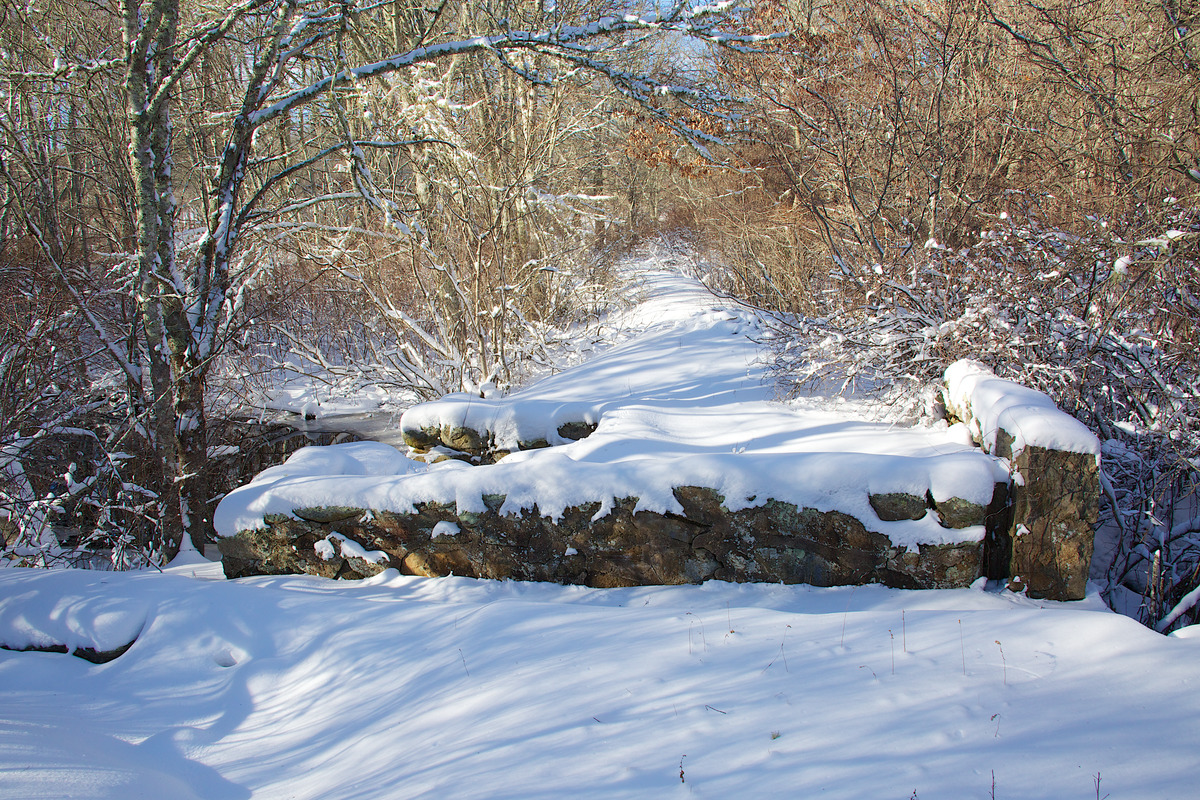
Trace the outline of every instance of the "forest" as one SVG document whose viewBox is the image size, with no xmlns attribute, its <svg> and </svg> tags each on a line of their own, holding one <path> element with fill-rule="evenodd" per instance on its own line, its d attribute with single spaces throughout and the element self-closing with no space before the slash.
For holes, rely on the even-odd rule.
<svg viewBox="0 0 1200 800">
<path fill-rule="evenodd" d="M 667 241 L 718 264 L 710 289 L 775 313 L 774 370 L 796 395 L 828 383 L 915 408 L 951 362 L 967 356 L 1049 395 L 1104 442 L 1102 521 L 1120 532 L 1104 581 L 1137 594 L 1139 622 L 1160 630 L 1197 621 L 1200 582 L 1200 5 L 1191 0 L 770 0 L 638 6 L 599 0 L 1 0 L 0 16 L 0 527 L 9 564 L 136 567 L 170 561 L 187 539 L 200 550 L 212 537 L 212 509 L 229 486 L 213 455 L 244 446 L 246 407 L 286 368 L 320 375 L 340 392 L 378 385 L 412 401 L 516 386 L 561 343 L 564 331 L 596 314 L 618 257 L 648 240 Z"/>
</svg>

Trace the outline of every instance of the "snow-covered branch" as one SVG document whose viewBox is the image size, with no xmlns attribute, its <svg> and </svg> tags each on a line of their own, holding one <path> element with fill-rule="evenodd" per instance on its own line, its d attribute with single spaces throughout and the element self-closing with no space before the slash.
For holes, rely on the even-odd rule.
<svg viewBox="0 0 1200 800">
<path fill-rule="evenodd" d="M 569 60 L 573 47 L 585 42 L 599 41 L 627 31 L 650 30 L 703 38 L 720 46 L 751 46 L 767 40 L 769 36 L 724 34 L 714 31 L 709 17 L 726 8 L 714 9 L 694 18 L 704 20 L 705 25 L 683 18 L 647 19 L 630 14 L 607 16 L 582 25 L 560 26 L 544 32 L 509 31 L 495 34 L 471 36 L 454 41 L 427 45 L 376 62 L 342 70 L 288 93 L 250 116 L 250 124 L 257 126 L 284 115 L 333 89 L 421 64 L 480 52 L 493 53 L 509 50 L 532 49 L 552 55 L 561 55 Z M 589 51 L 598 58 L 580 60 L 581 65 L 594 68 L 602 64 L 598 57 L 603 50 L 603 46 Z M 611 79 L 620 71 L 606 64 L 604 71 Z"/>
</svg>

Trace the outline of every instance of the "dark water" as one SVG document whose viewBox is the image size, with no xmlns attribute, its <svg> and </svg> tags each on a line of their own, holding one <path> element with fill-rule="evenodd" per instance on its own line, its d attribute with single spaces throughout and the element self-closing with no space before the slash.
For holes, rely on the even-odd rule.
<svg viewBox="0 0 1200 800">
<path fill-rule="evenodd" d="M 381 442 L 404 450 L 404 446 L 400 430 L 401 411 L 331 415 L 327 415 L 314 419 L 306 419 L 301 415 L 290 413 L 282 414 L 276 419 L 300 431 L 315 433 L 352 433 L 361 439 Z"/>
</svg>

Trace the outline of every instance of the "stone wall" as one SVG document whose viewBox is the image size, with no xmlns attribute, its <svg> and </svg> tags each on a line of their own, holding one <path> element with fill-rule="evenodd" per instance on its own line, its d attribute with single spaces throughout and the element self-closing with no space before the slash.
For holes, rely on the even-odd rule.
<svg viewBox="0 0 1200 800">
<path fill-rule="evenodd" d="M 981 574 L 982 542 L 921 546 L 918 553 L 896 548 L 885 535 L 869 531 L 859 519 L 837 512 L 823 512 L 774 501 L 732 513 L 722 505 L 722 498 L 710 489 L 684 486 L 674 491 L 684 514 L 663 514 L 636 510 L 637 498 L 621 499 L 607 515 L 594 520 L 599 504 L 567 509 L 557 521 L 541 516 L 535 508 L 515 515 L 499 513 L 504 496 L 486 496 L 484 513 L 456 513 L 453 504 L 423 504 L 411 515 L 343 508 L 299 509 L 291 516 L 269 516 L 267 528 L 243 532 L 220 541 L 227 576 L 303 573 L 348 578 L 372 576 L 390 565 L 406 573 L 426 576 L 463 575 L 483 578 L 533 580 L 604 587 L 694 583 L 709 580 L 803 583 L 824 586 L 878 582 L 899 588 L 951 588 L 968 586 Z M 332 534 L 354 541 L 363 550 L 387 554 L 368 560 L 322 545 Z M 981 523 L 988 510 L 959 502 L 956 524 L 962 528 Z M 440 523 L 452 523 L 456 533 L 434 535 Z"/>
<path fill-rule="evenodd" d="M 1099 512 L 1099 441 L 1076 420 L 1056 408 L 1048 396 L 999 378 L 975 362 L 958 362 L 947 371 L 946 405 L 948 416 L 969 425 L 978 444 L 991 454 L 1008 460 L 1013 479 L 1007 519 L 989 531 L 987 577 L 1008 579 L 1013 591 L 1026 591 L 1032 597 L 1060 600 L 1081 600 L 1085 594 Z"/>
<path fill-rule="evenodd" d="M 709 579 L 838 585 L 876 582 L 902 588 L 949 588 L 967 586 L 980 576 L 1008 580 L 1010 586 L 1031 596 L 1065 600 L 1084 597 L 1099 500 L 1098 441 L 1079 423 L 1056 408 L 1046 395 L 1001 379 L 974 362 L 961 362 L 947 371 L 947 415 L 968 424 L 980 446 L 1009 465 L 1011 481 L 997 483 L 988 508 L 953 497 L 936 503 L 930 495 L 873 494 L 864 519 L 770 500 L 759 506 L 731 512 L 714 490 L 687 486 L 673 490 L 683 513 L 639 512 L 637 497 L 617 501 L 612 511 L 597 519 L 598 503 L 568 508 L 554 520 L 534 508 L 502 515 L 503 495 L 488 495 L 483 513 L 457 513 L 454 504 L 426 503 L 407 514 L 352 508 L 295 509 L 291 514 L 267 516 L 265 528 L 241 532 L 220 542 L 227 575 L 307 573 L 332 577 L 365 577 L 390 566 L 409 574 L 551 581 L 605 587 L 633 585 L 695 583 Z M 877 531 L 892 521 L 926 518 L 948 529 L 985 528 L 985 540 L 904 550 Z M 434 453 L 448 445 L 473 462 L 504 456 L 456 431 L 424 432 L 424 439 L 406 430 L 410 444 Z M 564 440 L 589 434 L 589 426 L 558 433 Z"/>
<path fill-rule="evenodd" d="M 512 450 L 497 447 L 494 433 L 486 430 L 479 430 L 463 425 L 450 425 L 407 426 L 402 421 L 402 439 L 412 452 L 426 458 L 431 463 L 447 458 L 453 458 L 474 464 L 492 464 L 511 454 Z M 597 424 L 580 421 L 568 421 L 557 426 L 556 432 L 561 441 L 576 441 L 586 438 L 597 429 Z M 544 438 L 517 441 L 516 450 L 530 450 L 551 447 L 552 443 Z"/>
</svg>

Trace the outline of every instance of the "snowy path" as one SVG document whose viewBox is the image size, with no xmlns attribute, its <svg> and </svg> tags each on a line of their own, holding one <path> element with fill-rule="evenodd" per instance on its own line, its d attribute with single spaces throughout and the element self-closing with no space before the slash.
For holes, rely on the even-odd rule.
<svg viewBox="0 0 1200 800">
<path fill-rule="evenodd" d="M 847 411 L 795 410 L 774 402 L 776 392 L 767 370 L 769 354 L 762 340 L 768 333 L 758 314 L 708 292 L 699 281 L 649 260 L 626 265 L 622 295 L 634 299 L 630 307 L 611 321 L 620 341 L 582 364 L 543 379 L 494 403 L 463 395 L 421 406 L 406 414 L 406 426 L 450 416 L 457 422 L 497 433 L 497 445 L 514 449 L 520 441 L 540 438 L 566 446 L 563 452 L 580 461 L 612 461 L 643 456 L 659 458 L 704 453 L 858 452 L 899 455 L 924 455 L 963 451 L 971 447 L 967 432 L 940 428 L 903 429 L 855 416 L 853 407 Z M 559 423 L 586 419 L 600 424 L 599 429 L 585 441 L 570 444 L 555 435 Z M 541 454 L 530 452 L 520 457 L 536 458 Z"/>
</svg>

